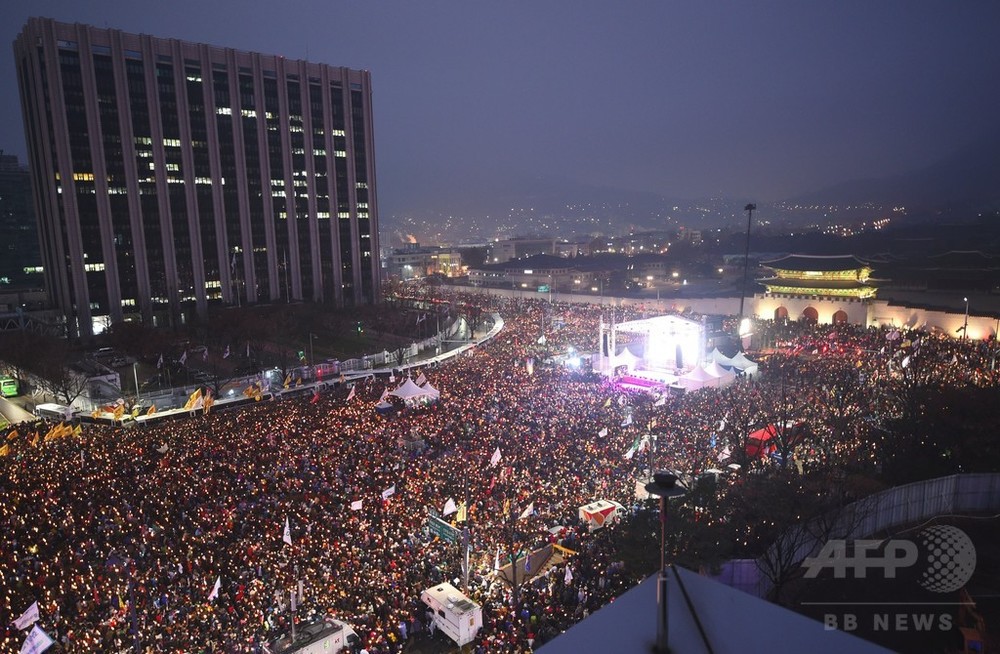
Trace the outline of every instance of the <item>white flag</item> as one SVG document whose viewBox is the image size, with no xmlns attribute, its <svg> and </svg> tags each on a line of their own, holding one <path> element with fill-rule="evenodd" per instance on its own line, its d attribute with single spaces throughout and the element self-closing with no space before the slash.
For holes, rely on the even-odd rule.
<svg viewBox="0 0 1000 654">
<path fill-rule="evenodd" d="M 223 358 L 225 359 L 229 357 L 230 355 L 230 346 L 227 344 L 226 348 L 223 354 Z"/>
<path fill-rule="evenodd" d="M 350 508 L 353 511 L 358 511 L 362 510 L 363 503 L 362 500 L 356 500 L 351 503 Z"/>
<path fill-rule="evenodd" d="M 211 592 L 208 597 L 208 601 L 212 601 L 217 598 L 219 592 L 221 588 L 221 576 L 219 576 L 216 581 Z"/>
<path fill-rule="evenodd" d="M 36 625 L 33 628 L 22 645 L 19 654 L 39 654 L 49 648 L 54 642 L 43 630 Z"/>
<path fill-rule="evenodd" d="M 518 519 L 523 519 L 533 514 L 534 512 L 533 502 L 531 502 L 520 515 Z"/>
<path fill-rule="evenodd" d="M 730 458 L 731 454 L 731 448 L 727 445 L 722 451 L 719 457 L 719 462 L 724 461 Z"/>
<path fill-rule="evenodd" d="M 654 402 L 653 406 L 656 407 L 664 406 L 666 403 L 666 397 L 665 395 L 660 397 Z"/>
<path fill-rule="evenodd" d="M 346 400 L 349 401 L 354 397 L 356 392 L 355 387 L 356 386 L 352 386 Z"/>
<path fill-rule="evenodd" d="M 496 467 L 501 459 L 501 453 L 499 447 L 497 447 L 490 460 L 490 467 Z"/>
<path fill-rule="evenodd" d="M 500 547 L 498 546 L 497 548 L 494 565 L 494 570 L 500 571 Z"/>
<path fill-rule="evenodd" d="M 447 516 L 458 511 L 457 505 L 452 498 L 449 498 L 446 503 L 443 509 L 442 514 L 445 516 Z"/>
<path fill-rule="evenodd" d="M 156 367 L 160 370 L 163 366 L 164 360 L 163 361 L 163 356 L 164 355 L 160 354 Z"/>
<path fill-rule="evenodd" d="M 387 500 L 390 497 L 395 493 L 395 485 L 390 486 L 390 487 L 383 491 L 381 496 L 383 500 Z"/>
<path fill-rule="evenodd" d="M 598 436 L 604 438 L 602 437 L 606 437 L 608 434 L 608 429 L 605 427 L 598 432 Z"/>
<path fill-rule="evenodd" d="M 289 518 L 286 515 L 286 522 L 284 528 L 283 536 L 283 540 L 287 545 L 292 545 L 292 540 L 291 535 Z"/>
<path fill-rule="evenodd" d="M 571 583 L 573 579 L 573 575 L 571 571 L 571 568 L 567 565 L 565 572 L 564 579 L 564 583 L 567 585 Z"/>
<path fill-rule="evenodd" d="M 203 361 L 207 361 L 208 359 L 208 349 L 206 348 L 203 353 Z"/>
<path fill-rule="evenodd" d="M 187 354 L 186 349 L 179 358 L 179 362 L 181 365 L 185 365 L 187 356 Z"/>
<path fill-rule="evenodd" d="M 428 381 L 424 374 L 423 375 L 422 371 L 416 379 L 415 382 L 418 386 L 422 386 Z"/>
<path fill-rule="evenodd" d="M 39 620 L 39 610 L 37 600 L 17 619 L 13 623 L 17 630 L 24 630 Z"/>
<path fill-rule="evenodd" d="M 546 336 L 544 334 L 538 338 L 537 341 L 538 344 L 546 344 L 547 342 Z"/>
<path fill-rule="evenodd" d="M 631 425 L 633 422 L 633 418 L 631 414 L 627 414 L 625 418 L 621 424 L 621 427 L 625 427 Z"/>
</svg>

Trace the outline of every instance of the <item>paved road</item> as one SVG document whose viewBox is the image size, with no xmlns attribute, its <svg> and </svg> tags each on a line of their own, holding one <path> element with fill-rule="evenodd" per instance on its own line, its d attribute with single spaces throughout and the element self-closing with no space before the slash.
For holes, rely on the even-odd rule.
<svg viewBox="0 0 1000 654">
<path fill-rule="evenodd" d="M 0 412 L 7 421 L 14 424 L 26 421 L 32 421 L 36 419 L 34 415 L 13 402 L 5 398 L 0 398 Z"/>
</svg>

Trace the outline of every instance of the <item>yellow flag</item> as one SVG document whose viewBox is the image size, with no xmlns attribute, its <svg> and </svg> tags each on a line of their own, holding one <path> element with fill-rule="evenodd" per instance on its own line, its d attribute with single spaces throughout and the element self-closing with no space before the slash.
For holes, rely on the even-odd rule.
<svg viewBox="0 0 1000 654">
<path fill-rule="evenodd" d="M 154 415 L 152 414 L 156 413 L 156 408 L 155 404 L 154 404 L 149 407 L 149 408 L 146 413 L 147 416 Z"/>
<path fill-rule="evenodd" d="M 117 405 L 114 411 L 114 420 L 120 420 L 123 416 L 125 412 L 125 409 L 123 404 Z"/>
<path fill-rule="evenodd" d="M 82 427 L 81 425 L 77 425 L 76 427 L 72 429 L 73 434 L 77 436 L 83 435 L 82 434 Z"/>
<path fill-rule="evenodd" d="M 134 418 L 138 417 L 140 413 L 140 407 L 137 403 L 132 409 L 131 412 L 131 416 Z"/>
<path fill-rule="evenodd" d="M 9 454 L 9 444 L 6 444 L 1 447 L 0 448 L 0 456 L 8 456 Z"/>
<path fill-rule="evenodd" d="M 283 383 L 283 387 L 287 389 L 291 383 L 291 379 L 292 379 L 290 374 L 288 374 L 285 379 Z"/>
<path fill-rule="evenodd" d="M 18 432 L 15 428 L 7 435 L 7 439 L 8 441 L 12 441 L 18 437 Z"/>
<path fill-rule="evenodd" d="M 609 397 L 606 401 L 603 406 L 603 408 L 609 408 L 612 402 L 612 399 Z"/>
<path fill-rule="evenodd" d="M 95 409 L 92 413 L 91 415 L 93 419 L 98 419 L 101 413 L 100 409 Z"/>
<path fill-rule="evenodd" d="M 193 392 L 184 406 L 184 410 L 191 410 L 200 398 L 201 398 L 202 392 L 200 387 Z"/>
</svg>

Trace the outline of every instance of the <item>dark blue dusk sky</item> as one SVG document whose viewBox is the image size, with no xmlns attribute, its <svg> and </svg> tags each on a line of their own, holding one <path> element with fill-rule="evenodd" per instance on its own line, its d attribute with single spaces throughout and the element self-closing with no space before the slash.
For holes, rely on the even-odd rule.
<svg viewBox="0 0 1000 654">
<path fill-rule="evenodd" d="M 886 176 L 918 168 L 982 138 L 997 134 L 1000 117 L 1000 3 L 992 0 L 868 0 L 716 2 L 545 0 L 516 1 L 240 0 L 113 1 L 109 0 L 6 0 L 0 4 L 0 22 L 7 45 L 0 72 L 0 149 L 26 156 L 11 44 L 30 15 L 372 70 L 373 75 L 377 173 L 382 214 L 404 212 L 467 182 L 551 176 L 580 183 L 654 192 L 678 198 L 721 196 L 777 200 L 853 178 Z"/>
</svg>

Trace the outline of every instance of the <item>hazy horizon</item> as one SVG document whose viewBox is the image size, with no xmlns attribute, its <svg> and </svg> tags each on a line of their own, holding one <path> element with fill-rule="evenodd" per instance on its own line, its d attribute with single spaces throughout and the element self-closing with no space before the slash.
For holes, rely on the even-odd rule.
<svg viewBox="0 0 1000 654">
<path fill-rule="evenodd" d="M 758 3 L 669 3 L 640 1 L 623 5 L 594 1 L 475 4 L 456 1 L 335 3 L 296 1 L 278 4 L 179 1 L 171 4 L 39 0 L 28 6 L 5 4 L 0 14 L 10 44 L 30 15 L 371 70 L 373 74 L 377 181 L 382 216 L 446 203 L 477 188 L 517 188 L 525 179 L 561 179 L 570 184 L 645 192 L 676 198 L 722 197 L 777 201 L 855 179 L 888 177 L 921 168 L 997 132 L 995 117 L 1000 114 L 1000 52 L 991 41 L 1000 19 L 1000 3 L 919 1 L 803 3 L 786 0 Z M 24 134 L 12 52 L 9 48 L 0 77 L 6 100 L 0 104 L 0 148 L 25 160 Z"/>
</svg>

